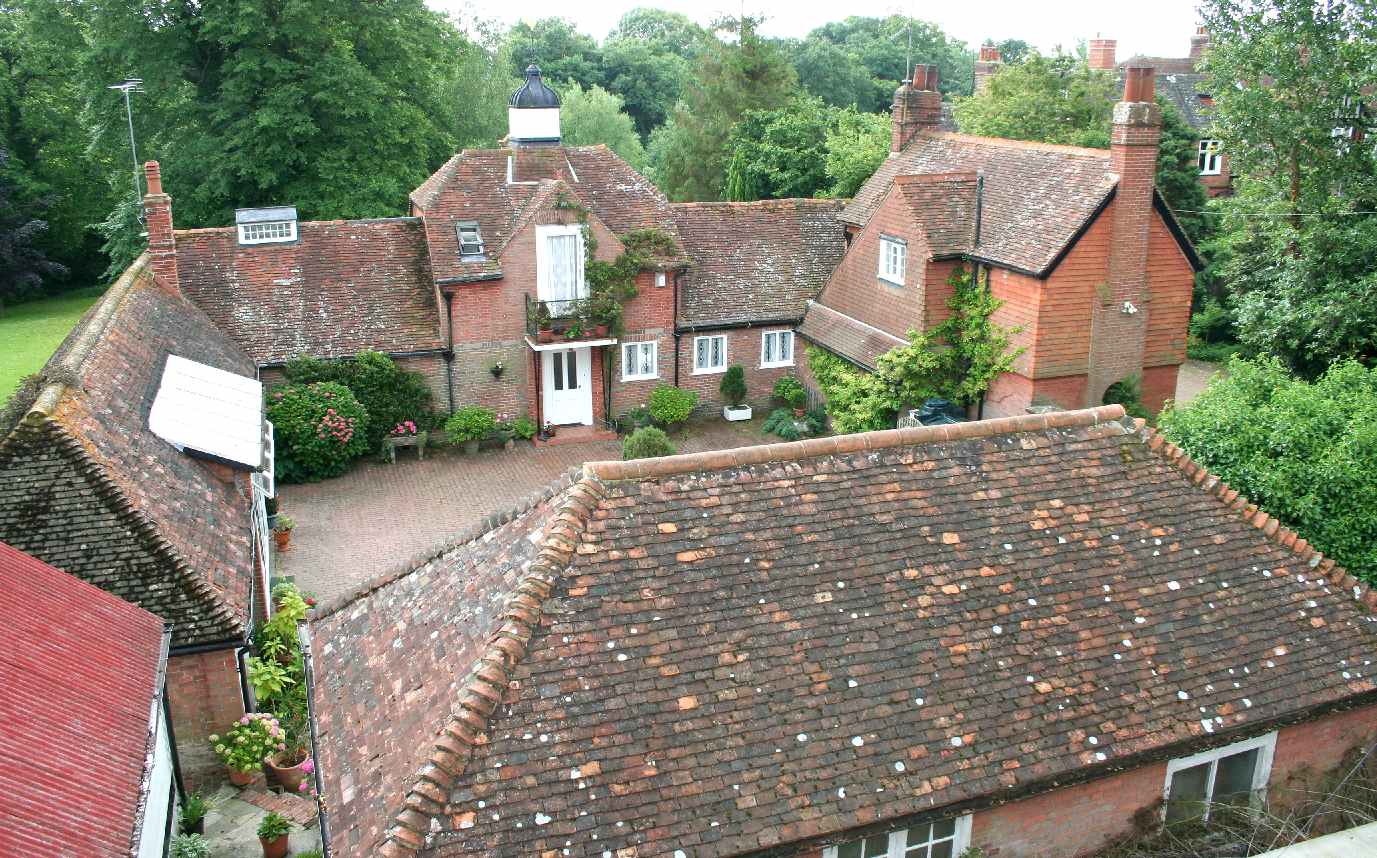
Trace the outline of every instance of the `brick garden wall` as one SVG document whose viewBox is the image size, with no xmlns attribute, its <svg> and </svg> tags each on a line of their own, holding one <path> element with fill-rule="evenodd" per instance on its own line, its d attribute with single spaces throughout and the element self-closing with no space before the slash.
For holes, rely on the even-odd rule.
<svg viewBox="0 0 1377 858">
<path fill-rule="evenodd" d="M 234 648 L 212 652 L 170 656 L 167 665 L 167 696 L 180 765 L 188 790 L 206 791 L 227 779 L 223 766 L 213 752 L 208 735 L 223 733 L 233 721 L 245 714 Z"/>
</svg>

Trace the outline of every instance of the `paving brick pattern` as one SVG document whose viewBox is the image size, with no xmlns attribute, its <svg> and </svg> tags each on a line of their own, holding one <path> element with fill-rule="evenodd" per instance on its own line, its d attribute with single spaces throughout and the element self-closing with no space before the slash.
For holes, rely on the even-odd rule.
<svg viewBox="0 0 1377 858">
<path fill-rule="evenodd" d="M 281 509 L 296 521 L 288 553 L 277 553 L 275 575 L 289 576 L 323 602 L 335 600 L 381 574 L 410 563 L 464 531 L 489 514 L 509 508 L 585 461 L 620 458 L 620 442 L 603 441 L 538 449 L 520 441 L 513 450 L 485 450 L 474 456 L 463 456 L 457 448 L 429 450 L 423 463 L 404 451 L 394 466 L 366 459 L 343 477 L 319 483 L 280 487 Z M 673 435 L 680 453 L 758 444 L 775 439 L 760 432 L 763 412 L 754 421 L 729 424 L 717 417 L 695 420 Z"/>
</svg>

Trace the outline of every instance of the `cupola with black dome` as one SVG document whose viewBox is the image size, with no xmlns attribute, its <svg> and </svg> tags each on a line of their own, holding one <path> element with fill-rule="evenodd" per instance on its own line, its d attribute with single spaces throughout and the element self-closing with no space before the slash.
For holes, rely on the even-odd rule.
<svg viewBox="0 0 1377 858">
<path fill-rule="evenodd" d="M 526 68 L 526 80 L 513 94 L 509 101 L 509 142 L 514 145 L 557 145 L 561 138 L 559 113 L 560 101 L 558 94 L 543 82 L 539 66 L 532 64 Z"/>
</svg>

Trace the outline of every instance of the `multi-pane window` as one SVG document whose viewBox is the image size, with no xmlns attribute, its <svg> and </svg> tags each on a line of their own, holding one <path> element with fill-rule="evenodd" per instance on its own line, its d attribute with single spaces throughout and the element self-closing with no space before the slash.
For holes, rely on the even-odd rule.
<svg viewBox="0 0 1377 858">
<path fill-rule="evenodd" d="M 694 343 L 694 374 L 722 372 L 726 370 L 726 337 L 722 335 L 696 337 Z"/>
<path fill-rule="evenodd" d="M 762 337 L 761 368 L 789 366 L 794 365 L 793 342 L 793 331 L 773 331 L 763 333 Z"/>
<path fill-rule="evenodd" d="M 576 225 L 548 225 L 538 227 L 537 271 L 537 295 L 540 300 L 547 302 L 547 308 L 553 317 L 560 318 L 574 313 L 578 308 L 576 301 L 587 296 L 584 276 L 584 248 L 581 228 Z"/>
<path fill-rule="evenodd" d="M 277 242 L 287 242 L 296 240 L 296 221 L 265 221 L 239 224 L 239 244 L 251 244 Z"/>
<path fill-rule="evenodd" d="M 460 249 L 460 254 L 465 257 L 480 256 L 484 253 L 484 246 L 479 227 L 476 222 L 469 221 L 457 223 L 456 228 Z"/>
<path fill-rule="evenodd" d="M 906 264 L 906 244 L 903 240 L 887 236 L 881 236 L 880 243 L 878 275 L 880 279 L 902 286 L 905 280 Z"/>
<path fill-rule="evenodd" d="M 914 826 L 907 829 L 865 837 L 824 850 L 824 858 L 955 858 L 970 845 L 971 815 L 939 820 Z"/>
<path fill-rule="evenodd" d="M 623 356 L 622 371 L 622 377 L 623 381 L 653 379 L 658 377 L 657 348 L 657 341 L 652 341 L 624 343 L 622 347 Z"/>
<path fill-rule="evenodd" d="M 1264 736 L 1185 758 L 1170 761 L 1166 781 L 1166 821 L 1170 823 L 1197 818 L 1208 820 L 1212 807 L 1222 805 L 1251 806 L 1257 793 L 1265 787 L 1269 776 L 1276 733 L 1270 733 Z"/>
<path fill-rule="evenodd" d="M 1220 175 L 1222 168 L 1222 141 L 1218 140 L 1206 139 L 1198 142 L 1198 166 L 1200 175 Z"/>
</svg>

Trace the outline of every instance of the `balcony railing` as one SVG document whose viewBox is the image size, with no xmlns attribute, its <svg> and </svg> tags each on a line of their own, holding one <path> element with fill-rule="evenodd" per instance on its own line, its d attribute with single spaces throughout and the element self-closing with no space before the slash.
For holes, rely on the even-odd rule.
<svg viewBox="0 0 1377 858">
<path fill-rule="evenodd" d="M 594 301 L 589 298 L 582 298 L 545 301 L 534 299 L 527 295 L 526 300 L 526 330 L 529 335 L 542 341 L 573 340 L 605 337 L 609 331 L 606 318 L 600 318 Z"/>
</svg>

